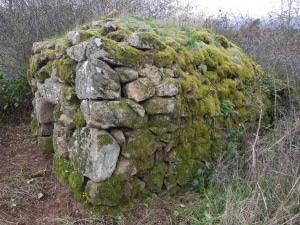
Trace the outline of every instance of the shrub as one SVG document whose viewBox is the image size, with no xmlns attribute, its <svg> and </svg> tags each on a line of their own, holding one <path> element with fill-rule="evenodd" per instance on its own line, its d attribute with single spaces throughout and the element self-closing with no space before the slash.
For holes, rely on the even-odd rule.
<svg viewBox="0 0 300 225">
<path fill-rule="evenodd" d="M 21 77 L 8 79 L 4 76 L 0 74 L 0 97 L 1 95 L 0 102 L 0 124 L 9 123 L 15 123 L 26 122 L 30 120 L 30 114 L 32 107 L 32 95 L 31 88 L 27 81 L 25 77 Z"/>
</svg>

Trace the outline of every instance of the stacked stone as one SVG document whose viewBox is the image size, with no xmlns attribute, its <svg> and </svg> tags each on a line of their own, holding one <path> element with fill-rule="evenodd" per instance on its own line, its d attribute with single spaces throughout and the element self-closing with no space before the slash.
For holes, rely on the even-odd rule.
<svg viewBox="0 0 300 225">
<path fill-rule="evenodd" d="M 167 163 L 179 160 L 169 154 L 174 144 L 171 135 L 181 127 L 181 111 L 180 85 L 173 71 L 169 69 L 165 70 L 146 63 L 142 66 L 137 68 L 111 58 L 109 53 L 102 48 L 103 43 L 101 37 L 94 37 L 87 41 L 80 43 L 80 34 L 74 30 L 67 35 L 68 42 L 59 42 L 52 44 L 41 42 L 34 44 L 32 62 L 38 61 L 39 67 L 32 76 L 31 83 L 35 91 L 34 110 L 34 116 L 37 120 L 39 129 L 34 133 L 37 135 L 40 148 L 45 150 L 45 142 L 53 142 L 54 154 L 69 158 L 75 170 L 88 179 L 85 190 L 88 200 L 94 204 L 114 205 L 120 203 L 112 201 L 106 196 L 101 197 L 97 190 L 97 186 L 103 186 L 107 180 L 113 176 L 119 177 L 124 189 L 124 199 L 131 200 L 137 193 L 133 186 L 140 191 L 145 188 L 158 194 L 162 189 L 165 182 L 167 190 L 177 186 L 176 181 L 170 183 L 167 175 L 172 169 Z M 59 60 L 68 57 L 74 61 L 71 65 L 74 70 L 75 79 L 74 83 L 62 78 L 52 60 Z M 155 43 L 146 44 L 138 33 L 134 33 L 127 38 L 127 44 L 141 51 L 149 51 L 158 47 Z M 84 120 L 84 124 L 76 124 L 76 118 L 82 115 Z M 39 79 L 39 74 L 45 71 L 49 75 L 43 80 Z M 117 29 L 114 24 L 108 23 L 107 27 L 111 30 Z M 49 62 L 53 64 L 49 70 Z M 55 52 L 53 59 L 50 55 Z M 48 152 L 52 147 L 47 147 Z M 156 170 L 151 171 L 155 166 Z"/>
<path fill-rule="evenodd" d="M 179 59 L 176 52 L 176 42 L 170 42 L 173 47 L 168 46 L 156 35 L 150 32 L 143 32 L 132 30 L 125 32 L 112 21 L 95 23 L 88 29 L 69 32 L 66 39 L 60 39 L 55 42 L 38 42 L 33 45 L 32 54 L 28 76 L 35 94 L 32 126 L 33 134 L 37 137 L 40 148 L 49 151 L 53 150 L 55 154 L 55 168 L 66 162 L 71 166 L 56 169 L 69 184 L 75 195 L 81 200 L 86 200 L 94 205 L 114 206 L 133 199 L 140 194 L 161 193 L 165 191 L 173 194 L 179 191 L 198 168 L 202 167 L 204 160 L 211 159 L 214 153 L 211 153 L 212 139 L 224 139 L 224 123 L 220 122 L 220 128 L 211 138 L 206 130 L 212 131 L 208 119 L 220 115 L 220 101 L 215 97 L 207 96 L 212 102 L 202 103 L 208 105 L 198 116 L 196 111 L 190 112 L 187 103 L 196 96 L 195 83 L 190 82 L 188 87 L 182 87 L 182 80 L 188 80 L 188 70 L 179 67 L 185 61 Z M 198 124 L 189 124 L 194 129 L 186 130 L 188 120 L 192 117 L 203 122 L 203 133 L 197 131 Z M 198 73 L 194 78 L 208 73 L 202 59 L 196 64 Z M 234 50 L 237 71 L 241 66 L 241 60 L 238 49 Z M 228 93 L 238 92 L 235 84 L 241 81 L 237 79 L 230 84 Z M 220 141 L 217 146 L 226 149 L 226 142 Z M 195 141 L 197 132 L 204 136 Z M 233 114 L 233 119 L 238 116 Z"/>
</svg>

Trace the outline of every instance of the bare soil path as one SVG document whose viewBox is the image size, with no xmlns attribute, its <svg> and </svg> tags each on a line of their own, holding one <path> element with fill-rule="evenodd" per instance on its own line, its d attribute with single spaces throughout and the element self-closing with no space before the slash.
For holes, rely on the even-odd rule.
<svg viewBox="0 0 300 225">
<path fill-rule="evenodd" d="M 39 149 L 36 143 L 32 138 L 30 132 L 29 124 L 22 124 L 20 125 L 7 125 L 0 128 L 0 225 L 49 225 L 72 224 L 77 225 L 94 224 L 113 225 L 117 224 L 128 225 L 136 225 L 141 224 L 150 225 L 160 225 L 177 224 L 174 220 L 174 211 L 186 201 L 187 197 L 175 200 L 170 198 L 156 199 L 155 201 L 147 203 L 138 203 L 132 206 L 132 212 L 126 215 L 122 215 L 118 218 L 104 217 L 96 217 L 89 215 L 83 204 L 74 199 L 72 194 L 67 186 L 62 185 L 57 179 L 52 170 L 52 162 L 53 154 L 44 152 Z"/>
<path fill-rule="evenodd" d="M 0 128 L 0 225 L 13 224 L 25 225 L 30 224 L 55 224 L 54 219 L 60 217 L 84 217 L 85 215 L 83 206 L 74 199 L 68 188 L 59 183 L 52 171 L 52 154 L 43 152 L 39 150 L 37 145 L 31 136 L 29 125 L 20 124 L 22 125 L 11 125 Z"/>
</svg>

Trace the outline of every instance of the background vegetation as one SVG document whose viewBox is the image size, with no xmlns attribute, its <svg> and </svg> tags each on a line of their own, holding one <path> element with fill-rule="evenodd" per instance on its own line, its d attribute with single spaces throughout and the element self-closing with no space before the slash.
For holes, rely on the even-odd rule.
<svg viewBox="0 0 300 225">
<path fill-rule="evenodd" d="M 279 78 L 292 87 L 285 93 L 286 107 L 279 112 L 276 106 L 276 97 L 275 95 L 274 122 L 267 127 L 261 127 L 258 120 L 258 131 L 254 134 L 246 134 L 241 130 L 232 131 L 232 140 L 227 150 L 218 160 L 216 164 L 207 164 L 207 168 L 199 169 L 193 181 L 187 181 L 191 188 L 197 193 L 189 205 L 175 214 L 172 221 L 176 224 L 242 224 L 246 225 L 255 224 L 300 224 L 300 135 L 299 98 L 300 76 L 300 5 L 299 0 L 282 0 L 281 9 L 269 13 L 268 17 L 261 19 L 251 18 L 246 15 L 233 15 L 221 12 L 216 17 L 195 11 L 194 5 L 183 4 L 176 0 L 141 0 L 137 1 L 123 0 L 90 0 L 82 1 L 70 0 L 66 1 L 48 0 L 0 0 L 0 75 L 0 119 L 0 123 L 29 121 L 30 117 L 32 97 L 30 87 L 27 83 L 26 76 L 32 43 L 67 32 L 77 26 L 100 16 L 104 16 L 114 9 L 118 10 L 123 14 L 127 14 L 165 20 L 170 19 L 174 20 L 179 29 L 188 29 L 192 26 L 204 26 L 216 33 L 222 34 L 242 48 L 245 52 L 264 68 L 270 79 L 265 85 L 279 92 L 273 78 Z M 247 143 L 243 145 L 238 141 L 242 136 Z M 67 224 L 73 224 L 70 217 Z"/>
</svg>

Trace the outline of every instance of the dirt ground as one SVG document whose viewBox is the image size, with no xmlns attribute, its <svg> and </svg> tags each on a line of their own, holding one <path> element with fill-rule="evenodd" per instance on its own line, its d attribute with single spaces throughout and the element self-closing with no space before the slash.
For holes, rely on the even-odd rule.
<svg viewBox="0 0 300 225">
<path fill-rule="evenodd" d="M 85 208 L 83 204 L 74 199 L 68 187 L 63 185 L 56 179 L 55 175 L 52 171 L 52 160 L 53 154 L 44 152 L 38 149 L 36 142 L 31 137 L 29 124 L 22 124 L 20 125 L 12 125 L 0 127 L 0 225 L 7 225 L 11 224 L 22 225 L 44 225 L 73 224 L 109 224 L 113 225 L 117 224 L 128 225 L 148 224 L 158 225 L 179 224 L 174 221 L 174 212 L 182 207 L 186 204 L 187 196 L 175 200 L 170 198 L 158 198 L 152 202 L 147 203 L 138 203 L 132 206 L 131 212 L 125 215 L 121 214 L 115 217 L 107 216 L 92 216 Z M 179 223 L 182 224 L 189 224 L 189 222 Z"/>
</svg>

